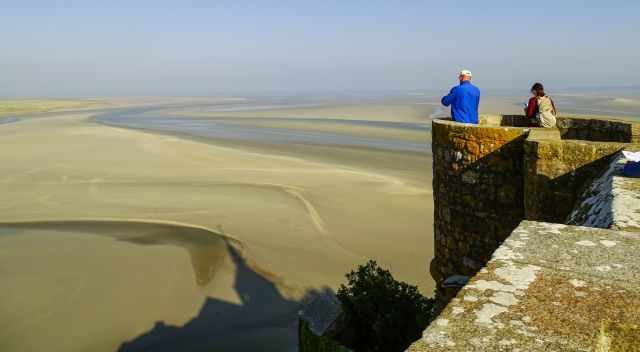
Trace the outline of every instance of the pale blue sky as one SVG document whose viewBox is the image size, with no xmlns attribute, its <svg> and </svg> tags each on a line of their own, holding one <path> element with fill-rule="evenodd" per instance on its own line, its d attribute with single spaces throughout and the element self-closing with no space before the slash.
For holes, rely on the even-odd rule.
<svg viewBox="0 0 640 352">
<path fill-rule="evenodd" d="M 640 1 L 528 1 L 525 6 L 516 1 L 221 1 L 0 1 L 0 96 L 191 95 L 214 95 L 222 92 L 265 91 L 318 91 L 409 89 L 448 89 L 460 68 L 470 68 L 478 85 L 487 89 L 526 89 L 536 79 L 558 88 L 570 86 L 627 85 L 640 83 L 640 46 L 638 42 Z"/>
</svg>

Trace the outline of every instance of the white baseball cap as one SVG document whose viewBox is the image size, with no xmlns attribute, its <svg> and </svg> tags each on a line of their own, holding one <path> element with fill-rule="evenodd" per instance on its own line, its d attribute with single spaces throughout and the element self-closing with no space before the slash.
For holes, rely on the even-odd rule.
<svg viewBox="0 0 640 352">
<path fill-rule="evenodd" d="M 465 76 L 472 77 L 472 75 L 471 71 L 467 70 L 461 70 L 459 74 L 459 76 Z"/>
</svg>

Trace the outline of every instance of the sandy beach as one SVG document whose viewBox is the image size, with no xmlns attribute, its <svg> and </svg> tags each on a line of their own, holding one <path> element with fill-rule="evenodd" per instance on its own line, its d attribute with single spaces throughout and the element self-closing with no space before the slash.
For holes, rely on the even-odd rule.
<svg viewBox="0 0 640 352">
<path fill-rule="evenodd" d="M 13 351 L 63 350 L 68 351 L 135 351 L 153 346 L 153 350 L 172 350 L 188 341 L 189 351 L 210 350 L 212 346 L 227 351 L 293 351 L 296 339 L 296 313 L 301 303 L 323 290 L 334 290 L 344 279 L 344 273 L 371 258 L 389 268 L 397 278 L 417 285 L 428 296 L 434 287 L 426 269 L 432 254 L 431 160 L 428 152 L 406 152 L 363 147 L 305 143 L 294 144 L 211 139 L 183 134 L 109 126 L 96 122 L 94 113 L 80 111 L 19 117 L 17 121 L 0 125 L 0 137 L 9 148 L 0 149 L 2 205 L 0 215 L 0 316 L 0 350 Z M 331 133 L 381 139 L 429 143 L 428 131 L 377 126 L 342 125 L 338 122 L 307 124 L 301 121 L 238 121 L 238 126 Z M 407 114 L 414 107 L 370 118 L 379 121 L 428 123 L 428 111 L 421 117 Z M 368 119 L 372 110 L 352 111 L 336 117 Z M 335 110 L 312 112 L 316 118 L 336 118 Z M 274 116 L 272 112 L 250 114 L 255 118 Z"/>
<path fill-rule="evenodd" d="M 248 99 L 160 98 L 92 100 L 92 109 L 73 100 L 71 106 L 38 104 L 12 107 L 21 113 L 0 117 L 0 138 L 9 148 L 0 148 L 0 191 L 3 195 L 0 218 L 0 351 L 66 351 L 171 351 L 187 347 L 192 351 L 207 351 L 216 348 L 226 351 L 295 351 L 297 313 L 303 303 L 324 292 L 335 290 L 344 280 L 344 273 L 373 258 L 400 279 L 415 285 L 428 297 L 434 286 L 427 269 L 433 249 L 430 137 L 430 117 L 446 113 L 433 97 L 371 103 L 290 104 L 255 102 Z M 561 111 L 576 112 L 618 107 L 624 114 L 637 107 L 628 101 L 604 96 L 587 106 L 583 95 L 559 97 Z M 518 113 L 518 96 L 484 98 L 481 113 Z"/>
<path fill-rule="evenodd" d="M 427 269 L 433 249 L 430 137 L 430 117 L 446 113 L 432 96 L 374 103 L 290 104 L 256 102 L 242 98 L 125 98 L 99 101 L 92 110 L 74 101 L 71 107 L 55 106 L 64 111 L 48 110 L 38 103 L 11 108 L 22 113 L 0 117 L 0 138 L 8 148 L 0 149 L 2 203 L 0 209 L 0 351 L 108 351 L 173 350 L 208 351 L 214 348 L 226 351 L 295 351 L 297 313 L 302 304 L 322 292 L 336 290 L 348 271 L 372 258 L 391 270 L 395 277 L 415 285 L 428 297 L 434 286 Z M 619 107 L 621 117 L 637 108 L 628 101 L 605 97 L 590 105 L 580 105 L 585 96 L 559 96 L 561 112 Z M 481 113 L 518 113 L 518 96 L 484 98 Z"/>
</svg>

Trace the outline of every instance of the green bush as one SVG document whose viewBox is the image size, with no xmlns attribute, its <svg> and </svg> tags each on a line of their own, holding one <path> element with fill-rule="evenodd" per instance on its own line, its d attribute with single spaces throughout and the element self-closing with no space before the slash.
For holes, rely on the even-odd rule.
<svg viewBox="0 0 640 352">
<path fill-rule="evenodd" d="M 367 264 L 359 266 L 357 270 L 347 274 L 348 284 L 340 287 L 336 294 L 342 305 L 345 332 L 341 341 L 357 352 L 375 352 L 379 351 L 390 352 L 402 352 L 413 342 L 419 339 L 424 329 L 432 319 L 434 300 L 422 296 L 416 287 L 394 279 L 390 272 L 379 267 L 376 262 L 371 260 Z"/>
</svg>

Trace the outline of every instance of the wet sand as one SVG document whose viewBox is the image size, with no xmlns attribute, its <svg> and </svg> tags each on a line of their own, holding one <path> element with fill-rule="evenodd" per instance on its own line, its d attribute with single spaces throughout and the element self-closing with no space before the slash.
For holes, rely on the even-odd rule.
<svg viewBox="0 0 640 352">
<path fill-rule="evenodd" d="M 344 273 L 371 258 L 389 268 L 397 278 L 419 286 L 424 295 L 430 295 L 434 286 L 426 268 L 432 256 L 432 206 L 429 118 L 447 113 L 434 96 L 361 103 L 273 102 L 244 99 L 172 98 L 115 99 L 98 109 L 64 113 L 52 112 L 0 120 L 0 137 L 7 148 L 0 148 L 0 191 L 3 195 L 0 217 L 0 351 L 128 351 L 155 350 L 294 351 L 296 340 L 296 313 L 303 302 L 344 282 Z M 631 119 L 638 110 L 635 96 L 599 97 L 558 95 L 559 111 L 571 113 L 609 111 Z M 493 97 L 482 98 L 482 113 L 520 113 L 520 96 Z"/>
<path fill-rule="evenodd" d="M 92 113 L 80 112 L 29 118 L 0 126 L 0 137 L 9 148 L 0 149 L 2 203 L 0 207 L 0 317 L 0 351 L 66 350 L 123 351 L 175 349 L 241 351 L 287 351 L 296 348 L 296 313 L 302 301 L 326 288 L 335 289 L 349 270 L 371 258 L 390 268 L 396 277 L 417 285 L 428 295 L 434 286 L 426 268 L 432 254 L 431 160 L 428 152 L 413 152 L 363 146 L 304 143 L 267 143 L 263 141 L 223 140 L 185 134 L 115 127 L 97 123 Z M 415 142 L 421 132 L 429 144 L 427 131 L 330 122 L 307 125 L 300 121 L 243 121 L 255 129 L 266 123 L 275 129 L 298 130 Z M 425 122 L 429 118 L 406 117 L 400 113 L 388 116 L 389 122 Z M 367 121 L 366 108 L 360 118 Z"/>
<path fill-rule="evenodd" d="M 19 121 L 19 119 L 14 117 L 0 117 L 0 124 L 4 124 L 11 123 Z"/>
<path fill-rule="evenodd" d="M 304 297 L 289 289 L 273 275 L 256 271 L 255 266 L 242 256 L 242 246 L 237 242 L 201 228 L 171 224 L 112 221 L 60 221 L 1 224 L 2 242 L 0 267 L 7 269 L 2 281 L 2 312 L 0 350 L 5 351 L 80 350 L 103 351 L 138 351 L 151 347 L 155 351 L 176 351 L 188 346 L 190 351 L 209 350 L 212 346 L 230 351 L 247 351 L 261 345 L 265 351 L 280 351 L 294 339 L 290 323 Z"/>
<path fill-rule="evenodd" d="M 118 115 L 104 114 L 96 117 L 96 121 L 107 125 L 187 135 L 215 141 L 233 141 L 266 144 L 285 144 L 338 145 L 336 146 L 371 148 L 383 150 L 424 153 L 429 151 L 428 139 L 424 138 L 431 128 L 425 124 L 339 119 L 308 119 L 262 118 L 243 119 L 229 118 L 202 119 L 179 117 L 162 117 L 119 114 Z"/>
<path fill-rule="evenodd" d="M 325 103 L 320 105 L 309 103 L 310 106 L 297 106 L 292 103 L 293 107 L 280 106 L 272 109 L 268 105 L 258 106 L 252 109 L 251 105 L 245 106 L 203 106 L 196 108 L 191 107 L 184 109 L 167 110 L 167 114 L 173 114 L 177 112 L 182 116 L 218 118 L 222 117 L 245 118 L 286 118 L 327 119 L 336 118 L 352 120 L 386 121 L 401 122 L 419 122 L 424 123 L 432 110 L 436 98 L 426 98 L 422 99 L 404 99 L 400 102 L 362 102 L 340 103 Z"/>
</svg>

